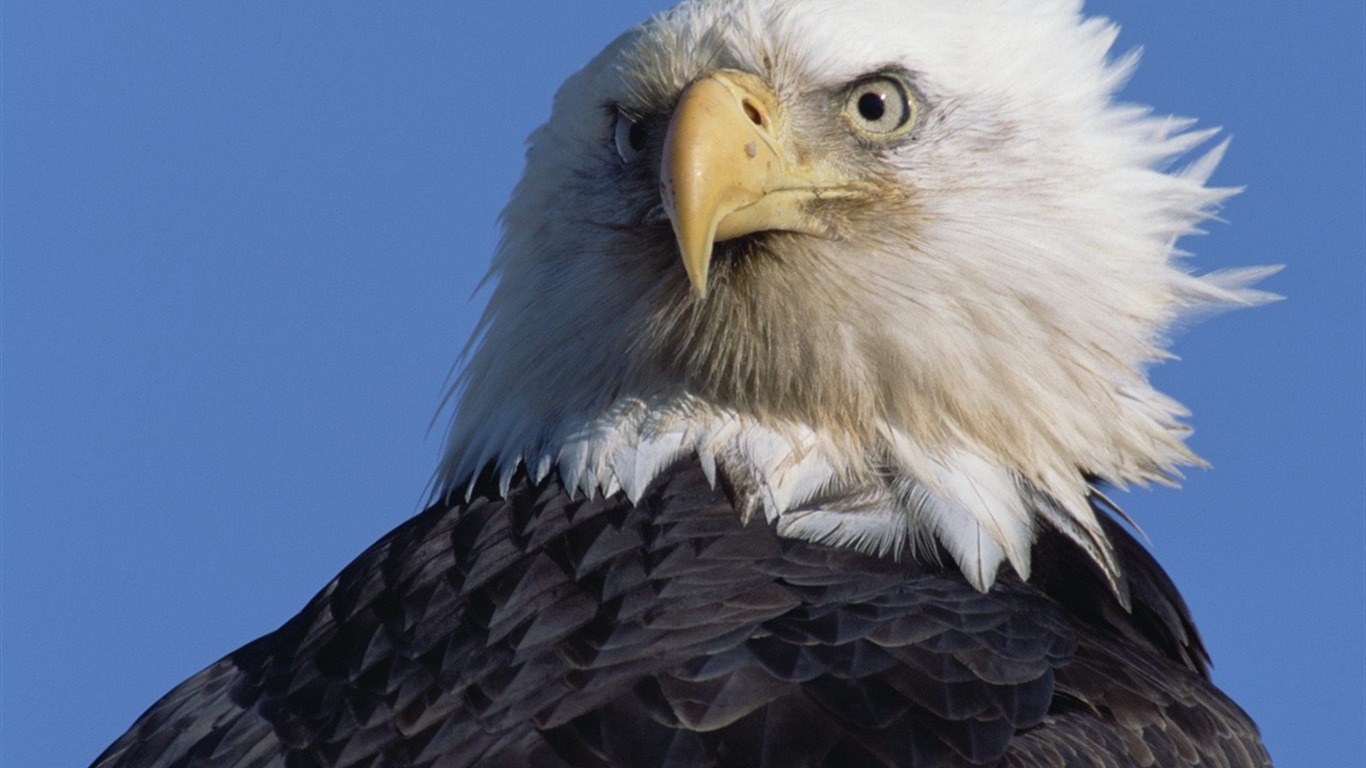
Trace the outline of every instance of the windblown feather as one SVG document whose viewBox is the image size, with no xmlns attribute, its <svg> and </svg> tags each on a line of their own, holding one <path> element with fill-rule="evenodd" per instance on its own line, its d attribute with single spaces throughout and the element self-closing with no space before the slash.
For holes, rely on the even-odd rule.
<svg viewBox="0 0 1366 768">
<path fill-rule="evenodd" d="M 972 583 L 986 590 L 1005 561 L 1027 575 L 1032 541 L 1040 524 L 1057 526 L 1090 552 L 1113 583 L 1118 574 L 1088 499 L 1091 478 L 1120 486 L 1173 481 L 1180 465 L 1199 463 L 1185 445 L 1184 408 L 1149 385 L 1146 366 L 1167 357 L 1161 345 L 1171 324 L 1193 313 L 1263 302 L 1271 296 L 1247 287 L 1269 271 L 1259 268 L 1195 277 L 1179 265 L 1175 242 L 1196 229 L 1233 190 L 1205 186 L 1226 145 L 1220 143 L 1180 171 L 1165 170 L 1214 134 L 1112 100 L 1137 58 L 1106 59 L 1117 29 L 1103 20 L 1084 19 L 1071 1 L 867 2 L 688 2 L 618 39 L 560 90 L 550 122 L 533 136 L 525 175 L 504 215 L 506 234 L 492 267 L 497 284 L 480 328 L 483 340 L 468 359 L 438 490 L 456 493 L 491 463 L 507 478 L 523 463 L 541 475 L 555 466 L 582 492 L 638 491 L 678 456 L 694 453 L 756 478 L 756 504 L 788 534 L 883 553 L 911 552 L 942 541 Z M 651 170 L 622 164 L 610 141 L 614 108 L 658 129 L 685 86 L 717 67 L 756 73 L 769 84 L 790 121 L 795 153 L 823 156 L 876 192 L 820 210 L 834 236 L 816 237 L 780 232 L 720 245 L 711 294 L 697 301 L 687 289 Z M 909 73 L 921 112 L 910 142 L 875 151 L 851 138 L 825 106 L 844 84 L 889 67 Z"/>
</svg>

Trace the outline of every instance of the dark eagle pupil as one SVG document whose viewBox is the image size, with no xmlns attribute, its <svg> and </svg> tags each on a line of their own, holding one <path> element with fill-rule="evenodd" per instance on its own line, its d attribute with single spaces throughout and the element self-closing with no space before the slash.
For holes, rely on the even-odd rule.
<svg viewBox="0 0 1366 768">
<path fill-rule="evenodd" d="M 884 116 L 886 109 L 885 100 L 881 95 L 869 92 L 860 97 L 857 104 L 859 113 L 863 118 L 871 122 L 875 122 L 879 120 Z"/>
<path fill-rule="evenodd" d="M 646 141 L 646 130 L 639 124 L 633 124 L 630 128 L 628 136 L 629 143 L 632 149 L 639 151 L 644 149 Z"/>
</svg>

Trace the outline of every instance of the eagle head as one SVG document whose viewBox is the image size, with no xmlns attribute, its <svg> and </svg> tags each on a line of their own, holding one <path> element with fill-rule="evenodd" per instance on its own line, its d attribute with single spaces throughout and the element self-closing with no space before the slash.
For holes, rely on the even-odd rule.
<svg viewBox="0 0 1366 768">
<path fill-rule="evenodd" d="M 1113 582 L 1119 575 L 1092 506 L 1096 484 L 1168 482 L 1197 458 L 1186 448 L 1182 406 L 1150 386 L 1145 369 L 1164 357 L 1164 336 L 1175 320 L 1196 310 L 1260 303 L 1271 296 L 1248 288 L 1267 268 L 1195 276 L 1178 264 L 1174 242 L 1195 230 L 1233 190 L 1206 186 L 1225 144 L 1175 166 L 1214 133 L 1112 99 L 1136 60 L 1109 56 L 1118 29 L 1103 19 L 1084 18 L 1073 0 L 699 0 L 660 14 L 618 39 L 560 88 L 549 121 L 531 136 L 525 173 L 502 217 L 506 230 L 489 275 L 497 284 L 467 354 L 439 489 L 457 491 L 491 465 L 506 482 L 521 465 L 537 478 L 555 470 L 571 489 L 636 496 L 671 463 L 691 457 L 734 482 L 743 515 L 759 511 L 785 535 L 894 555 L 942 545 L 979 589 L 988 589 L 1003 561 L 1027 578 L 1031 545 L 1040 526 L 1053 526 L 1083 546 Z"/>
</svg>

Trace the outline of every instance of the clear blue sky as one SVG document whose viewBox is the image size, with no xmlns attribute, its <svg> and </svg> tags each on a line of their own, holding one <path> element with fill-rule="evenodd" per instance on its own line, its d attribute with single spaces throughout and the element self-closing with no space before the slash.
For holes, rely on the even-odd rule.
<svg viewBox="0 0 1366 768">
<path fill-rule="evenodd" d="M 496 215 L 520 172 L 523 137 L 544 118 L 557 83 L 620 31 L 663 5 L 659 2 L 347 3 L 5 1 L 2 56 L 3 452 L 0 467 L 0 761 L 6 768 L 85 765 L 171 685 L 282 622 L 366 545 L 416 511 L 440 444 L 427 425 L 484 296 L 470 298 L 496 240 Z M 1247 187 L 1205 237 L 1184 241 L 1201 270 L 1271 262 L 1289 265 L 1267 285 L 1290 298 L 1270 307 L 1218 316 L 1184 333 L 1157 380 L 1194 410 L 1195 446 L 1215 467 L 1191 473 L 1184 491 L 1136 491 L 1123 498 L 1189 600 L 1215 658 L 1215 678 L 1255 716 L 1281 766 L 1360 766 L 1366 722 L 1363 707 L 1366 529 L 1363 360 L 1366 293 L 1362 2 L 1271 3 L 1105 0 L 1089 6 L 1122 22 L 1121 47 L 1145 46 L 1145 60 L 1126 97 L 1228 129 L 1235 141 L 1215 181 Z"/>
</svg>

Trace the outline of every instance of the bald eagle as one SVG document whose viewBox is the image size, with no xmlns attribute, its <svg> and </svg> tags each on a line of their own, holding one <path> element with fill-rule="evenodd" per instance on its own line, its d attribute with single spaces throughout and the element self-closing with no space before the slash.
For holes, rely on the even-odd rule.
<svg viewBox="0 0 1366 768">
<path fill-rule="evenodd" d="M 169 692 L 96 761 L 97 766 L 1073 766 L 1270 765 L 1252 721 L 1208 680 L 1206 655 L 1183 600 L 1160 567 L 1121 525 L 1105 488 L 1169 481 L 1199 460 L 1186 448 L 1182 406 L 1153 388 L 1146 375 L 1174 321 L 1211 308 L 1254 305 L 1272 297 L 1251 287 L 1266 268 L 1194 276 L 1177 262 L 1176 240 L 1194 231 L 1232 191 L 1205 185 L 1225 144 L 1178 164 L 1213 134 L 1112 100 L 1135 60 L 1109 57 L 1116 27 L 1083 15 L 1076 0 L 695 0 L 653 18 L 617 39 L 559 90 L 549 122 L 534 134 L 490 275 L 497 283 L 457 381 L 448 451 L 436 475 L 434 505 L 369 548 L 284 627 L 237 650 Z"/>
</svg>

